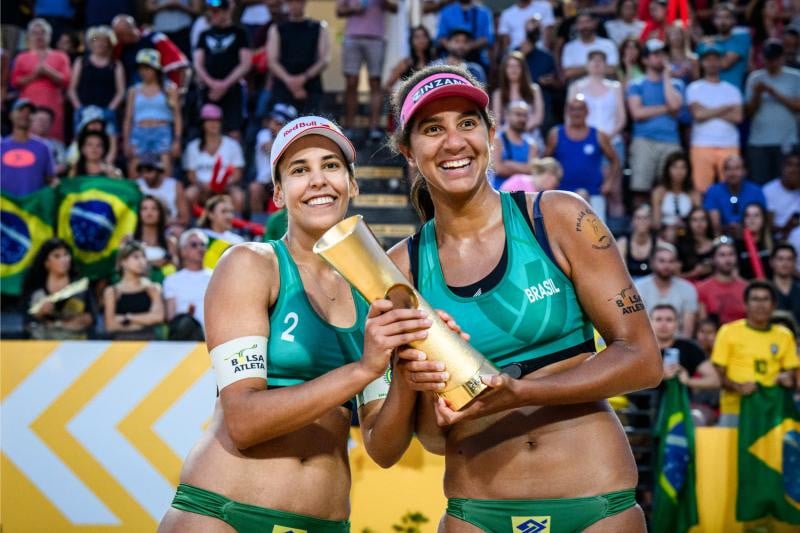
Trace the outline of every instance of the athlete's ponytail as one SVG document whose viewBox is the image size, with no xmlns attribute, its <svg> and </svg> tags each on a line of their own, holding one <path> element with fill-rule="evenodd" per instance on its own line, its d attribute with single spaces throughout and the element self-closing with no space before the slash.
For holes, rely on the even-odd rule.
<svg viewBox="0 0 800 533">
<path fill-rule="evenodd" d="M 417 171 L 411 182 L 410 194 L 411 202 L 422 222 L 426 222 L 434 217 L 434 205 L 424 177 Z"/>
</svg>

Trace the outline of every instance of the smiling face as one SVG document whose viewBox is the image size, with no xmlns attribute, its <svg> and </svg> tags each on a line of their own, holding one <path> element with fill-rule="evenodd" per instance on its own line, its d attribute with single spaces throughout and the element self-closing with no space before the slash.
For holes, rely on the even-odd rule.
<svg viewBox="0 0 800 533">
<path fill-rule="evenodd" d="M 344 218 L 348 208 L 350 198 L 358 195 L 358 186 L 348 170 L 348 165 L 341 150 L 336 143 L 326 137 L 311 134 L 301 137 L 295 141 L 286 149 L 277 166 L 279 177 L 275 185 L 274 197 L 276 205 L 287 208 L 290 227 L 299 227 L 312 234 L 316 234 L 329 228 Z"/>
<path fill-rule="evenodd" d="M 402 150 L 410 166 L 424 176 L 433 197 L 469 193 L 482 186 L 487 186 L 486 173 L 491 158 L 490 141 L 495 135 L 494 126 L 488 129 L 476 105 L 465 98 L 453 96 L 439 99 L 427 104 L 415 113 L 408 146 Z"/>
</svg>

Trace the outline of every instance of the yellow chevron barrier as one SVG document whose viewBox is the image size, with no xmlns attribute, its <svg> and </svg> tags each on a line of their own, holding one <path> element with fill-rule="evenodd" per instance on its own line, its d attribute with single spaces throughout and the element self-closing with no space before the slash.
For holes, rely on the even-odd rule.
<svg viewBox="0 0 800 533">
<path fill-rule="evenodd" d="M 215 400 L 215 385 L 205 345 L 193 343 L 158 342 L 63 342 L 0 341 L 0 529 L 5 532 L 152 532 L 171 501 L 184 457 L 205 428 Z M 441 488 L 443 458 L 430 455 L 415 441 L 400 464 L 389 470 L 382 470 L 366 455 L 359 432 L 354 428 L 351 442 L 353 531 L 389 532 L 406 512 L 422 512 L 431 520 L 421 531 L 433 531 L 445 504 Z"/>
</svg>

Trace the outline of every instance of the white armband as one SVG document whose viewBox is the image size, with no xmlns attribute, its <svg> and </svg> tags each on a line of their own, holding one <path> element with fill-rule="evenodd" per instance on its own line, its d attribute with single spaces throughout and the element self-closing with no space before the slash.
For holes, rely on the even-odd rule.
<svg viewBox="0 0 800 533">
<path fill-rule="evenodd" d="M 225 387 L 239 380 L 250 378 L 260 378 L 266 380 L 267 374 L 266 356 L 267 348 L 267 337 L 261 336 L 246 336 L 230 340 L 215 347 L 210 353 L 216 377 L 217 386 L 220 391 Z"/>
<path fill-rule="evenodd" d="M 375 400 L 385 399 L 387 397 L 392 377 L 392 370 L 390 365 L 383 374 L 375 380 L 367 385 L 357 396 L 357 407 L 359 408 Z"/>
</svg>

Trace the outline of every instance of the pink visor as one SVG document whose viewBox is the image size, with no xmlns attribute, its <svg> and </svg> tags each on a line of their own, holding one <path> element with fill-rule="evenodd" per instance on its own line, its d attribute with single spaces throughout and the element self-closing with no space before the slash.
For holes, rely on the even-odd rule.
<svg viewBox="0 0 800 533">
<path fill-rule="evenodd" d="M 482 89 L 475 86 L 462 76 L 447 72 L 442 72 L 427 77 L 418 83 L 407 95 L 402 106 L 400 116 L 401 128 L 405 126 L 415 113 L 422 107 L 428 103 L 447 96 L 461 96 L 475 103 L 481 107 L 487 106 L 489 99 L 488 94 Z"/>
</svg>

